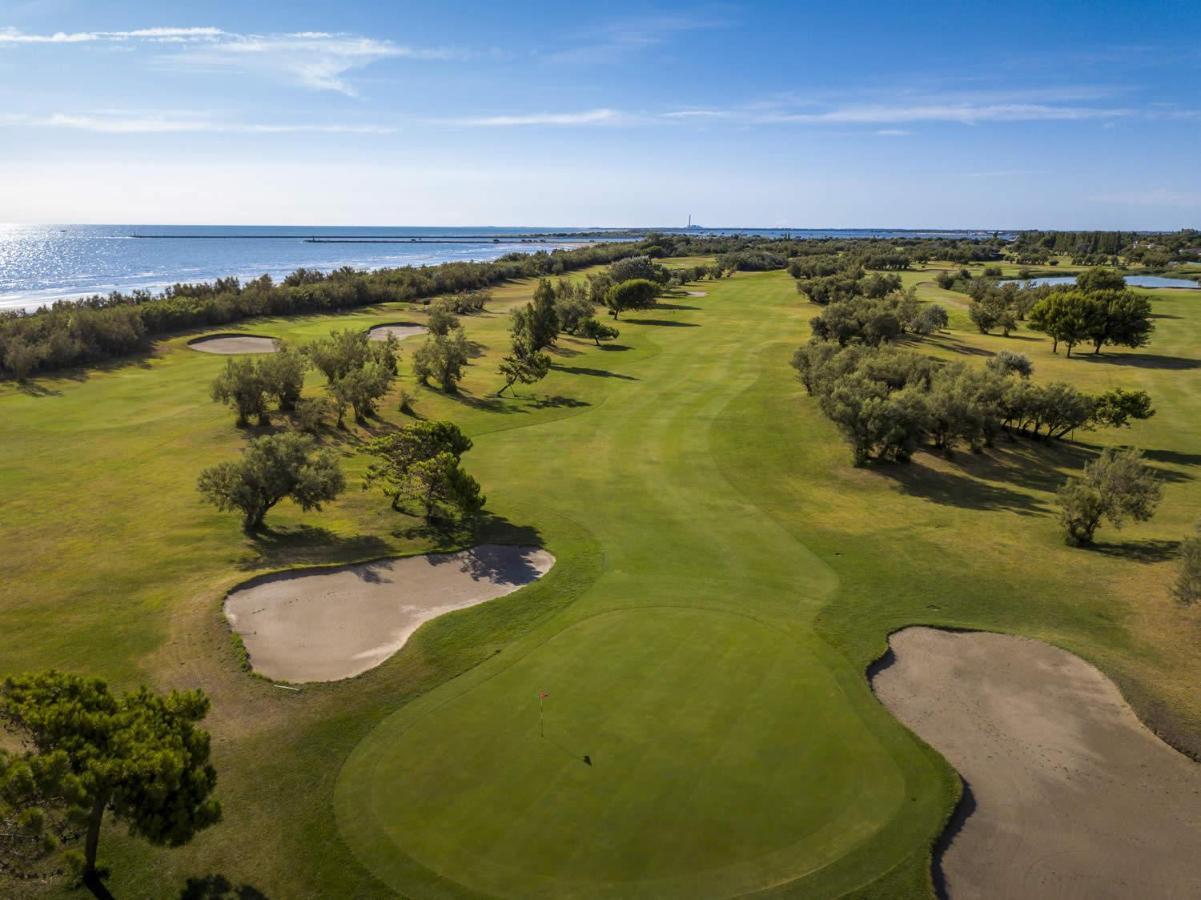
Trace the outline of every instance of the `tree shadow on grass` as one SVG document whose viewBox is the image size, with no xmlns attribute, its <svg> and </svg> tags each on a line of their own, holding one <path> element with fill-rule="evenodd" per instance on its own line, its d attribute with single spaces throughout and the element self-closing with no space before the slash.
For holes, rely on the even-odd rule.
<svg viewBox="0 0 1201 900">
<path fill-rule="evenodd" d="M 586 367 L 553 365 L 551 369 L 569 374 L 584 375 L 634 381 L 640 380 L 637 377 L 625 374 L 613 372 L 608 370 Z"/>
<path fill-rule="evenodd" d="M 30 380 L 21 380 L 16 382 L 15 386 L 19 392 L 32 397 L 54 397 L 62 395 L 62 391 L 57 389 L 50 388 L 36 381 Z"/>
<path fill-rule="evenodd" d="M 484 344 L 474 341 L 468 340 L 466 343 L 466 351 L 469 359 L 475 359 L 480 358 L 486 355 L 487 349 Z"/>
<path fill-rule="evenodd" d="M 1093 544 L 1086 549 L 1101 555 L 1143 563 L 1151 563 L 1164 562 L 1176 558 L 1179 554 L 1180 541 L 1176 540 L 1152 539 Z"/>
<path fill-rule="evenodd" d="M 1036 498 L 998 483 L 950 471 L 937 471 L 916 461 L 908 464 L 886 464 L 877 466 L 876 471 L 893 481 L 903 493 L 946 505 L 985 510 L 1005 510 L 1032 517 L 1046 511 L 1046 507 Z"/>
<path fill-rule="evenodd" d="M 384 555 L 391 546 L 375 535 L 341 536 L 319 526 L 301 525 L 293 528 L 274 529 L 269 527 L 253 534 L 249 539 L 251 554 L 239 561 L 238 566 L 245 571 L 265 568 L 279 568 L 327 563 L 345 559 L 352 560 Z"/>
<path fill-rule="evenodd" d="M 502 516 L 485 511 L 478 518 L 475 524 L 474 537 L 476 543 L 493 543 L 543 547 L 544 543 L 542 535 L 537 527 L 527 524 L 516 524 Z"/>
<path fill-rule="evenodd" d="M 235 886 L 224 876 L 215 874 L 206 876 L 188 878 L 183 889 L 179 895 L 179 900 L 267 900 L 267 895 L 251 885 L 245 883 Z"/>
<path fill-rule="evenodd" d="M 658 301 L 655 306 L 656 309 L 682 311 L 698 311 L 702 308 L 690 305 L 669 303 Z"/>
<path fill-rule="evenodd" d="M 923 344 L 929 345 L 964 355 L 971 356 L 990 357 L 994 355 L 993 351 L 971 345 L 952 337 L 941 334 L 934 334 L 924 337 L 919 340 L 906 340 L 897 342 L 917 347 Z"/>
<path fill-rule="evenodd" d="M 1201 465 L 1201 453 L 1196 453 L 1159 449 L 1144 450 L 1144 455 L 1147 459 L 1152 461 L 1183 466 L 1194 466 Z"/>
<path fill-rule="evenodd" d="M 588 402 L 574 398 L 555 395 L 557 396 L 548 396 L 534 401 L 530 404 L 532 408 L 538 409 L 551 408 L 580 408 L 592 405 Z"/>
<path fill-rule="evenodd" d="M 442 394 L 447 398 L 473 409 L 504 414 L 524 413 L 527 411 L 519 406 L 507 403 L 503 398 L 492 396 L 479 397 L 461 390 L 452 394 Z"/>
<path fill-rule="evenodd" d="M 701 327 L 698 323 L 659 319 L 637 318 L 628 318 L 619 321 L 633 324 L 668 327 Z"/>
<path fill-rule="evenodd" d="M 1201 368 L 1201 359 L 1160 355 L 1161 354 L 1123 353 L 1094 355 L 1090 353 L 1072 357 L 1088 363 L 1103 364 L 1140 368 L 1174 370 L 1189 370 Z"/>
<path fill-rule="evenodd" d="M 607 352 L 614 352 L 627 351 L 632 349 L 630 346 L 621 344 L 602 344 L 600 349 Z"/>
</svg>

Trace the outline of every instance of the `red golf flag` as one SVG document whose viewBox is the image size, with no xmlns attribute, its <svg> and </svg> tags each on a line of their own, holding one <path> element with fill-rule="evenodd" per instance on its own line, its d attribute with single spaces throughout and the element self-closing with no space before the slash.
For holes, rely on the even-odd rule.
<svg viewBox="0 0 1201 900">
<path fill-rule="evenodd" d="M 543 691 L 542 690 L 539 694 L 539 698 L 543 700 L 549 697 L 549 692 Z"/>
</svg>

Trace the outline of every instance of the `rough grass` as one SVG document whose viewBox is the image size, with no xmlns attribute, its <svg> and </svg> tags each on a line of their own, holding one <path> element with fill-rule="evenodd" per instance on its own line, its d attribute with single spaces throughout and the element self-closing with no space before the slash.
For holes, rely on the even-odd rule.
<svg viewBox="0 0 1201 900">
<path fill-rule="evenodd" d="M 225 360 L 185 350 L 186 336 L 167 342 L 150 358 L 22 387 L 0 385 L 1 584 L 0 668 L 5 672 L 54 665 L 115 680 L 207 689 L 226 820 L 180 850 L 156 850 L 110 829 L 101 848 L 115 896 L 173 896 L 191 884 L 250 886 L 272 897 L 490 894 L 698 896 L 758 891 L 804 896 L 928 896 L 929 849 L 956 797 L 953 774 L 874 702 L 862 673 L 891 630 L 914 622 L 1000 629 L 1045 638 L 1084 655 L 1115 677 L 1145 718 L 1180 744 L 1199 746 L 1197 616 L 1170 601 L 1171 551 L 1198 513 L 1201 312 L 1194 297 L 1153 292 L 1159 328 L 1149 349 L 1067 361 L 1038 335 L 977 336 L 953 309 L 953 331 L 921 344 L 928 352 L 979 361 L 1002 347 L 1031 354 L 1036 378 L 1148 389 L 1160 414 L 1128 432 L 1084 435 L 1080 444 L 1049 447 L 1023 440 L 948 461 L 921 453 L 912 465 L 852 470 L 846 448 L 793 379 L 786 362 L 815 311 L 777 271 L 704 284 L 709 295 L 620 321 L 621 337 L 605 349 L 564 338 L 548 380 L 495 401 L 509 303 L 529 297 L 529 283 L 501 288 L 490 312 L 463 320 L 479 354 L 457 399 L 411 385 L 418 415 L 455 419 L 477 442 L 465 460 L 490 497 L 484 540 L 543 541 L 560 562 L 539 584 L 424 626 L 400 655 L 354 681 L 290 692 L 245 674 L 219 610 L 225 590 L 255 573 L 292 565 L 340 562 L 457 543 L 389 510 L 383 497 L 353 490 L 320 513 L 274 509 L 264 538 L 245 539 L 234 518 L 201 506 L 193 486 L 199 468 L 235 454 L 245 439 L 206 388 Z M 1105 442 L 1144 446 L 1169 483 L 1156 521 L 1101 535 L 1095 552 L 1063 547 L 1053 516 L 1053 488 Z M 246 331 L 296 339 L 395 320 L 408 309 L 400 305 L 339 316 L 260 321 Z M 361 440 L 404 419 L 387 400 L 381 422 L 325 438 L 341 450 L 354 487 Z M 537 736 L 537 691 L 549 690 L 546 738 Z M 933 270 L 904 276 L 931 300 Z"/>
</svg>

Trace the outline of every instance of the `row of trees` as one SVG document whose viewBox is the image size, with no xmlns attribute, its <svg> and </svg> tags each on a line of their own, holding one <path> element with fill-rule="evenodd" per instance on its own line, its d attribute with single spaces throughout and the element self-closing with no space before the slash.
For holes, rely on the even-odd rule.
<svg viewBox="0 0 1201 900">
<path fill-rule="evenodd" d="M 326 408 L 332 404 L 337 414 L 338 427 L 343 426 L 346 409 L 353 409 L 356 419 L 362 421 L 374 414 L 379 400 L 387 393 L 398 373 L 398 344 L 393 336 L 382 342 L 371 341 L 366 331 L 348 329 L 334 332 L 299 348 L 283 343 L 275 353 L 256 358 L 230 358 L 210 388 L 214 400 L 228 405 L 235 411 L 239 428 L 248 425 L 253 416 L 261 426 L 270 424 L 270 403 L 274 399 L 278 412 L 286 414 L 294 413 L 309 431 L 320 422 Z M 302 398 L 306 370 L 311 364 L 326 377 L 329 401 Z"/>
<path fill-rule="evenodd" d="M 840 346 L 856 343 L 874 346 L 897 340 L 905 334 L 928 335 L 947 327 L 948 316 L 944 308 L 936 304 L 920 304 L 912 290 L 904 293 L 897 292 L 881 298 L 857 297 L 828 304 L 810 323 L 813 334 L 818 340 L 834 342 Z"/>
<path fill-rule="evenodd" d="M 991 445 L 1000 432 L 1023 433 L 1047 440 L 1064 437 L 1078 429 L 1125 426 L 1155 414 L 1145 392 L 1117 389 L 1090 396 L 1065 383 L 1038 384 L 1028 380 L 1032 367 L 1028 359 L 1016 353 L 996 357 L 983 370 L 961 362 L 941 363 L 912 350 L 856 344 L 841 347 L 835 342 L 816 339 L 796 350 L 792 363 L 804 385 L 851 445 L 854 465 L 863 465 L 873 458 L 904 462 L 925 442 L 947 454 L 964 445 L 975 451 Z"/>
<path fill-rule="evenodd" d="M 240 512 L 246 532 L 262 529 L 267 512 L 288 498 L 305 511 L 318 510 L 344 492 L 347 483 L 334 450 L 319 448 L 313 436 L 290 431 L 258 437 L 250 442 L 239 458 L 207 468 L 200 474 L 197 485 L 202 497 L 220 510 Z M 484 506 L 484 498 L 476 481 L 461 468 L 461 457 L 473 443 L 451 422 L 420 421 L 404 425 L 393 433 L 372 440 L 366 451 L 378 460 L 369 466 L 362 487 L 378 486 L 391 501 L 393 509 L 401 510 L 406 502 L 417 503 L 427 521 L 471 517 Z"/>
<path fill-rule="evenodd" d="M 62 301 L 34 312 L 0 312 L 0 376 L 23 378 L 35 373 L 100 362 L 146 349 L 152 339 L 191 328 L 225 325 L 255 317 L 331 312 L 388 302 L 456 295 L 452 301 L 465 313 L 469 306 L 486 302 L 486 289 L 504 281 L 520 278 L 552 276 L 644 253 L 642 242 L 608 242 L 579 248 L 511 254 L 492 262 L 454 262 L 434 266 L 385 269 L 368 272 L 345 268 L 329 273 L 301 269 L 277 283 L 267 276 L 244 283 L 233 277 L 202 284 L 177 284 L 158 295 L 143 291 L 96 296 L 79 301 Z"/>
</svg>

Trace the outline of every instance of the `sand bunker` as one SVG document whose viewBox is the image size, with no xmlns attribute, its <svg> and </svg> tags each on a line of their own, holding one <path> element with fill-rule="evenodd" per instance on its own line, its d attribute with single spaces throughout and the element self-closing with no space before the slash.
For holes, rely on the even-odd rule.
<svg viewBox="0 0 1201 900">
<path fill-rule="evenodd" d="M 965 799 L 940 865 L 950 898 L 1154 898 L 1201 897 L 1201 767 L 1167 746 L 1141 724 L 1109 678 L 1074 655 L 1038 641 L 988 633 L 956 633 L 917 627 L 899 631 L 890 640 L 895 659 L 873 678 L 873 688 L 886 707 L 948 760 L 967 783 Z"/>
<path fill-rule="evenodd" d="M 552 554 L 534 547 L 483 545 L 468 551 L 393 559 L 332 569 L 268 576 L 229 594 L 224 609 L 232 628 L 242 637 L 254 670 L 273 680 L 292 682 L 333 681 L 351 677 L 373 668 L 397 652 L 422 623 L 450 611 L 471 606 L 511 593 L 543 576 L 555 564 Z"/>
<path fill-rule="evenodd" d="M 368 333 L 369 340 L 378 341 L 385 341 L 390 335 L 399 340 L 425 333 L 429 330 L 424 326 L 411 323 L 396 323 L 376 326 L 370 329 Z"/>
<path fill-rule="evenodd" d="M 226 355 L 272 353 L 278 351 L 278 341 L 273 338 L 260 336 L 236 334 L 220 334 L 195 339 L 187 343 L 190 348 L 203 352 Z"/>
<path fill-rule="evenodd" d="M 685 293 L 687 296 L 694 297 L 702 297 L 707 296 L 707 292 L 705 291 L 686 290 Z"/>
</svg>

